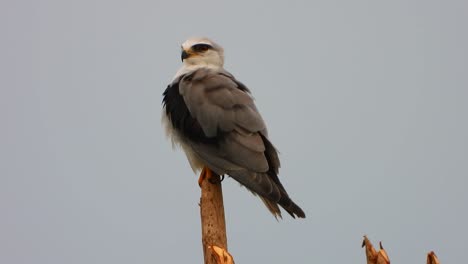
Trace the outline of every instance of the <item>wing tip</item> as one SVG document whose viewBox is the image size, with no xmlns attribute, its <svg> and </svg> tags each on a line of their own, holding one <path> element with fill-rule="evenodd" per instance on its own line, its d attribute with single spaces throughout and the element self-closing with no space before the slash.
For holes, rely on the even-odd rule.
<svg viewBox="0 0 468 264">
<path fill-rule="evenodd" d="M 291 205 L 286 208 L 284 206 L 283 208 L 294 218 L 298 217 L 299 218 L 306 218 L 306 216 L 303 210 L 297 205 L 293 202 L 291 200 Z"/>
<path fill-rule="evenodd" d="M 291 200 L 291 203 L 287 206 L 280 205 L 291 217 L 295 219 L 298 218 L 306 218 L 306 216 L 303 210 L 297 205 L 293 202 Z M 282 215 L 279 207 L 277 203 L 266 199 L 266 198 L 260 196 L 261 199 L 269 210 L 277 220 L 282 219 Z"/>
</svg>

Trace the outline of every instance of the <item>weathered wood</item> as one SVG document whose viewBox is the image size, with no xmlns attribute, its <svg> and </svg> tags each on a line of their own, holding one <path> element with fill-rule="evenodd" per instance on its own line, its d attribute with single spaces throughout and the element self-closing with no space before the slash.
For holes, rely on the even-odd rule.
<svg viewBox="0 0 468 264">
<path fill-rule="evenodd" d="M 215 264 L 222 263 L 219 259 L 219 255 L 212 253 L 217 253 L 212 249 L 215 247 L 223 249 L 227 252 L 227 242 L 225 218 L 222 191 L 220 175 L 212 175 L 201 182 L 201 189 L 200 208 L 202 231 L 202 238 L 204 257 L 204 264 Z"/>
</svg>

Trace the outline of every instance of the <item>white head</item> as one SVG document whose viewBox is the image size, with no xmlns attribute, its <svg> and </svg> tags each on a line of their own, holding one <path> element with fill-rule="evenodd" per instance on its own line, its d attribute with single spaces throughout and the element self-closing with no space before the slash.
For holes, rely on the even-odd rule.
<svg viewBox="0 0 468 264">
<path fill-rule="evenodd" d="M 183 64 L 182 66 L 176 74 L 174 78 L 175 79 L 179 76 L 188 72 L 201 68 L 210 68 L 215 70 L 219 70 L 223 68 L 224 60 L 224 52 L 223 48 L 214 42 L 207 38 L 190 38 L 183 43 L 181 47 L 182 51 L 181 53 L 181 57 Z"/>
<path fill-rule="evenodd" d="M 189 66 L 196 65 L 212 67 L 220 68 L 223 67 L 224 61 L 224 52 L 223 48 L 214 42 L 207 38 L 191 38 L 182 43 L 182 52 L 181 56 L 184 66 Z"/>
</svg>

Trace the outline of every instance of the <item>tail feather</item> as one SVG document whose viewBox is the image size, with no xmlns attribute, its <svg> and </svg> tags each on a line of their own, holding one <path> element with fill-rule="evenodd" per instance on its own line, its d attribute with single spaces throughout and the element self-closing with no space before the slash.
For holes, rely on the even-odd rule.
<svg viewBox="0 0 468 264">
<path fill-rule="evenodd" d="M 254 172 L 246 169 L 242 170 L 228 171 L 227 174 L 228 174 L 242 185 L 244 186 L 254 194 L 259 196 L 271 213 L 277 218 L 282 218 L 279 206 L 280 206 L 290 214 L 294 218 L 298 217 L 301 218 L 305 218 L 305 213 L 298 205 L 293 202 L 278 178 L 278 171 L 280 164 L 277 152 L 273 145 L 269 141 L 267 138 L 260 134 L 262 137 L 263 142 L 265 146 L 265 151 L 264 153 L 268 163 L 269 167 L 267 172 Z"/>
<path fill-rule="evenodd" d="M 279 206 L 280 206 L 294 218 L 298 217 L 301 218 L 305 218 L 305 213 L 299 206 L 292 201 L 287 193 L 282 186 L 278 186 L 267 173 L 254 173 L 247 171 L 230 172 L 230 176 L 250 191 L 255 195 L 258 195 L 270 212 L 277 218 L 282 218 Z"/>
<path fill-rule="evenodd" d="M 281 211 L 280 210 L 278 206 L 275 202 L 271 202 L 271 201 L 265 198 L 261 197 L 260 198 L 263 202 L 267 208 L 273 215 L 276 219 L 280 218 L 282 219 Z"/>
<path fill-rule="evenodd" d="M 265 146 L 265 156 L 269 165 L 269 169 L 267 173 L 270 180 L 274 182 L 281 194 L 279 201 L 276 202 L 283 208 L 294 218 L 296 216 L 300 218 L 305 218 L 305 214 L 303 210 L 296 204 L 291 200 L 285 189 L 280 181 L 278 177 L 278 171 L 280 166 L 280 162 L 278 156 L 277 150 L 269 140 L 263 135 L 261 135 L 263 141 Z"/>
</svg>

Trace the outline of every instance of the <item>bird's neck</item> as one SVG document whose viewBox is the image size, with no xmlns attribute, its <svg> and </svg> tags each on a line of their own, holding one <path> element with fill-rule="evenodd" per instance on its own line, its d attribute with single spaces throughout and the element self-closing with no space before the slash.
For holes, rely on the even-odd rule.
<svg viewBox="0 0 468 264">
<path fill-rule="evenodd" d="M 184 62 L 184 63 L 180 69 L 177 72 L 173 79 L 174 80 L 181 76 L 185 74 L 202 68 L 206 69 L 210 69 L 218 71 L 223 69 L 223 65 L 207 64 L 202 63 L 196 64 L 189 64 Z"/>
</svg>

